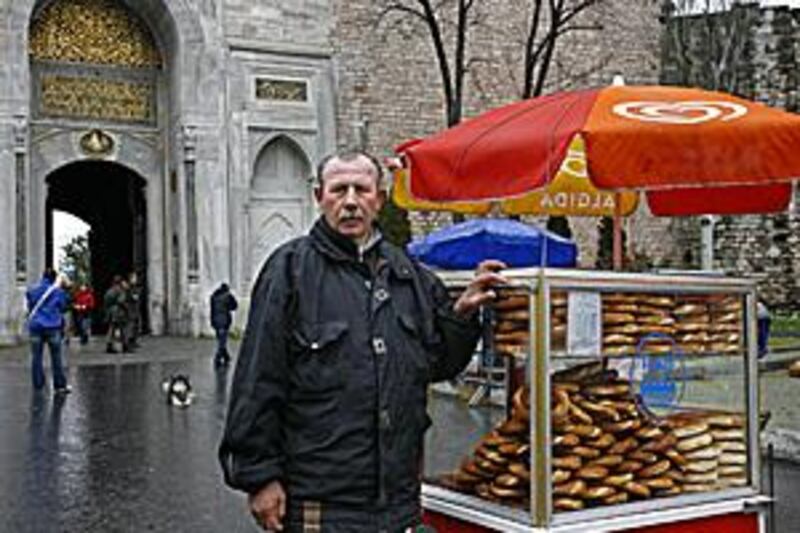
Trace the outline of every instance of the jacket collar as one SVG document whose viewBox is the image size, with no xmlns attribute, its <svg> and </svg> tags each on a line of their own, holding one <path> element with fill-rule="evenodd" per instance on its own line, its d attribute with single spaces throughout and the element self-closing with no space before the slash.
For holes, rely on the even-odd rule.
<svg viewBox="0 0 800 533">
<path fill-rule="evenodd" d="M 325 221 L 324 217 L 320 217 L 315 223 L 310 233 L 313 245 L 322 253 L 335 260 L 356 262 L 360 261 L 358 246 L 351 240 L 337 232 Z M 403 279 L 411 279 L 413 270 L 413 265 L 410 259 L 403 253 L 386 241 L 383 237 L 377 224 L 373 232 L 373 236 L 362 252 L 365 255 L 378 254 L 379 258 L 388 262 L 396 277 Z"/>
<path fill-rule="evenodd" d="M 350 261 L 361 262 L 362 256 L 373 253 L 373 249 L 378 251 L 383 240 L 382 235 L 378 227 L 374 225 L 373 234 L 370 240 L 364 248 L 360 251 L 358 245 L 348 238 L 335 231 L 326 221 L 323 217 L 319 217 L 315 223 L 310 233 L 312 241 L 319 251 L 335 260 L 342 261 Z"/>
</svg>

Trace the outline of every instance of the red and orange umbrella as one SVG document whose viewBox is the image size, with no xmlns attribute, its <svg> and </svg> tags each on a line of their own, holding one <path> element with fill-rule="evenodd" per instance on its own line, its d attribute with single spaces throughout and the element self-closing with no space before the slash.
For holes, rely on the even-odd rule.
<svg viewBox="0 0 800 533">
<path fill-rule="evenodd" d="M 687 88 L 652 86 L 612 86 L 598 89 L 560 93 L 511 104 L 483 114 L 429 138 L 407 142 L 396 149 L 405 159 L 411 196 L 416 199 L 440 203 L 502 200 L 519 197 L 546 186 L 557 174 L 576 135 L 583 139 L 589 180 L 600 190 L 646 190 L 651 210 L 658 215 L 719 214 L 780 211 L 787 206 L 791 196 L 791 179 L 800 176 L 800 116 L 722 93 Z"/>
</svg>

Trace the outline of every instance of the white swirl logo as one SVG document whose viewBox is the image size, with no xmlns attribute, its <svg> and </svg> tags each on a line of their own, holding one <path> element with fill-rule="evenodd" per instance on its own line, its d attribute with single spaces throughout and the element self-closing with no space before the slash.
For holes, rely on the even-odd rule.
<svg viewBox="0 0 800 533">
<path fill-rule="evenodd" d="M 639 101 L 619 103 L 612 108 L 613 113 L 625 118 L 646 122 L 655 122 L 667 124 L 698 124 L 715 120 L 726 121 L 735 120 L 747 114 L 748 110 L 744 105 L 723 101 L 689 101 L 673 102 Z"/>
</svg>

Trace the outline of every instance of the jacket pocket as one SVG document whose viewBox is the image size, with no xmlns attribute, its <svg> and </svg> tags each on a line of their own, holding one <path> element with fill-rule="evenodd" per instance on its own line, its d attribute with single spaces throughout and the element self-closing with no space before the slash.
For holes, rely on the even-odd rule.
<svg viewBox="0 0 800 533">
<path fill-rule="evenodd" d="M 295 346 L 295 352 L 292 362 L 292 369 L 290 373 L 292 384 L 293 394 L 302 395 L 306 394 L 315 395 L 339 389 L 344 385 L 345 375 L 341 366 L 341 345 L 348 329 L 347 323 L 343 321 L 333 321 L 313 324 L 307 323 L 300 324 L 293 330 L 292 335 Z"/>
<path fill-rule="evenodd" d="M 417 381 L 428 382 L 430 377 L 430 363 L 422 329 L 412 315 L 405 313 L 398 313 L 398 319 L 403 335 L 403 360 L 408 370 Z"/>
</svg>

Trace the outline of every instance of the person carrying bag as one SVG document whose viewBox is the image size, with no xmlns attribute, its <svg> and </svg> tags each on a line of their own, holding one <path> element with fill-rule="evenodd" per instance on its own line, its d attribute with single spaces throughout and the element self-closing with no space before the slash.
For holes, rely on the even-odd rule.
<svg viewBox="0 0 800 533">
<path fill-rule="evenodd" d="M 47 268 L 40 281 L 26 291 L 26 299 L 29 312 L 26 321 L 30 339 L 32 359 L 32 380 L 34 391 L 43 390 L 46 381 L 43 364 L 43 353 L 45 343 L 49 347 L 51 359 L 53 386 L 55 393 L 69 393 L 71 390 L 64 371 L 61 349 L 64 331 L 64 319 L 63 315 L 69 305 L 67 295 L 62 287 L 66 282 L 65 278 L 57 277 L 53 269 Z"/>
</svg>

